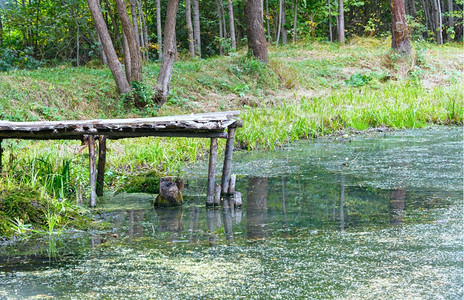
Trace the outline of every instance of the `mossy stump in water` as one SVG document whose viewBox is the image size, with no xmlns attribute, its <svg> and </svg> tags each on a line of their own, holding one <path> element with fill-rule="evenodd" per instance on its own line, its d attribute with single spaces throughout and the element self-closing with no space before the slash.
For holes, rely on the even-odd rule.
<svg viewBox="0 0 464 300">
<path fill-rule="evenodd" d="M 183 199 L 182 192 L 184 185 L 183 180 L 179 178 L 165 177 L 160 179 L 160 185 L 159 194 L 156 198 L 154 202 L 154 207 L 172 207 L 181 206 L 183 203 Z"/>
</svg>

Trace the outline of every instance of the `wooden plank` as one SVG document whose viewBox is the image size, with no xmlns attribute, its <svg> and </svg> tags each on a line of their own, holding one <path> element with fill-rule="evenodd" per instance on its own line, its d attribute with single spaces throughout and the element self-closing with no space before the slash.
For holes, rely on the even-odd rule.
<svg viewBox="0 0 464 300">
<path fill-rule="evenodd" d="M 97 178 L 97 184 L 96 193 L 99 197 L 103 196 L 104 180 L 105 169 L 106 161 L 106 140 L 107 140 L 106 136 L 100 136 L 99 139 L 99 155 L 98 159 Z"/>
<path fill-rule="evenodd" d="M 164 137 L 174 137 L 197 138 L 227 138 L 228 134 L 225 132 L 198 132 L 176 131 L 152 131 L 146 130 L 130 131 L 126 132 L 122 131 L 117 131 L 99 130 L 91 134 L 88 132 L 59 132 L 55 133 L 49 132 L 26 132 L 12 131 L 4 132 L 0 131 L 0 138 L 7 139 L 44 140 L 74 140 L 72 139 L 80 140 L 85 135 L 105 135 L 109 139 L 113 139 L 132 138 L 153 136 Z"/>
<path fill-rule="evenodd" d="M 89 158 L 89 174 L 90 196 L 90 206 L 95 208 L 96 204 L 97 197 L 96 190 L 96 163 L 95 142 L 95 137 L 91 135 L 91 136 L 86 137 L 88 138 Z"/>
<path fill-rule="evenodd" d="M 208 179 L 207 194 L 207 198 L 206 205 L 209 206 L 213 206 L 214 204 L 214 199 L 215 177 L 215 170 L 217 158 L 217 151 L 218 145 L 216 137 L 211 139 L 210 151 L 209 160 Z"/>
<path fill-rule="evenodd" d="M 188 124 L 217 122 L 226 121 L 240 114 L 240 111 L 228 111 L 226 112 L 221 112 L 197 114 L 172 116 L 148 118 L 116 119 L 105 119 L 83 120 L 48 121 L 28 122 L 20 122 L 0 121 L 0 130 L 5 130 L 9 128 L 16 130 L 23 128 L 30 130 L 45 128 L 87 127 L 106 126 L 114 126 L 118 127 L 122 126 L 139 125 L 154 125 L 177 126 L 177 124 Z"/>
<path fill-rule="evenodd" d="M 230 127 L 228 131 L 228 136 L 226 144 L 225 154 L 224 161 L 222 176 L 221 185 L 221 194 L 223 195 L 228 194 L 231 167 L 232 163 L 232 158 L 234 146 L 235 132 L 236 128 L 232 127 Z"/>
</svg>

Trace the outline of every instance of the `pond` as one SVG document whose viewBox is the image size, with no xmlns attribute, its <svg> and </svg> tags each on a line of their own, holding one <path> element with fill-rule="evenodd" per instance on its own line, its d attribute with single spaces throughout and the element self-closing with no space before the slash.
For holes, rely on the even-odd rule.
<svg viewBox="0 0 464 300">
<path fill-rule="evenodd" d="M 427 129 L 372 133 L 296 142 L 276 151 L 235 152 L 233 170 L 237 175 L 237 190 L 242 193 L 243 205 L 242 209 L 226 208 L 206 210 L 205 206 L 206 184 L 206 161 L 186 168 L 185 205 L 180 209 L 154 209 L 150 206 L 153 196 L 145 194 L 107 195 L 97 217 L 109 224 L 109 229 L 101 232 L 67 232 L 57 236 L 0 245 L 0 299 L 48 298 L 73 299 L 153 299 L 226 298 L 269 299 L 461 299 L 463 295 L 463 142 L 462 129 L 454 127 L 432 127 Z"/>
</svg>

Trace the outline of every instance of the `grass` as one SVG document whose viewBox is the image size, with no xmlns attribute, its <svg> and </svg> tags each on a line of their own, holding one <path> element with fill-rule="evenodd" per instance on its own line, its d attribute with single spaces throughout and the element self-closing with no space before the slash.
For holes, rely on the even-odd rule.
<svg viewBox="0 0 464 300">
<path fill-rule="evenodd" d="M 245 149 L 271 149 L 295 140 L 320 136 L 336 132 L 357 131 L 380 126 L 395 128 L 416 128 L 434 124 L 463 124 L 462 82 L 463 76 L 461 43 L 439 46 L 421 43 L 415 44 L 411 59 L 402 59 L 389 51 L 389 39 L 353 38 L 345 45 L 309 42 L 269 47 L 269 65 L 247 58 L 244 49 L 225 57 L 215 57 L 205 60 L 178 61 L 175 65 L 168 102 L 160 109 L 149 107 L 141 111 L 129 107 L 118 97 L 110 71 L 105 68 L 80 67 L 74 68 L 67 66 L 0 73 L 0 118 L 15 121 L 53 120 L 173 115 L 177 114 L 224 110 L 241 110 L 244 127 L 237 131 L 236 144 Z M 33 223 L 53 230 L 67 223 L 69 219 L 56 220 L 61 215 L 56 208 L 63 203 L 71 205 L 80 204 L 88 182 L 88 151 L 75 141 L 37 142 L 7 140 L 2 143 L 5 147 L 4 160 L 6 174 L 0 182 L 0 205 L 4 205 L 6 198 L 21 202 L 21 198 L 53 205 L 54 209 L 44 212 L 35 220 L 19 214 L 7 214 L 0 225 L 0 235 L 5 234 L 8 223 L 20 231 Z M 149 191 L 143 178 L 147 172 L 171 175 L 181 175 L 182 167 L 204 157 L 209 146 L 209 141 L 202 139 L 168 138 L 141 138 L 108 142 L 107 188 L 118 190 L 125 187 L 136 189 L 140 186 Z M 159 64 L 145 63 L 144 68 L 144 86 L 155 86 Z"/>
</svg>

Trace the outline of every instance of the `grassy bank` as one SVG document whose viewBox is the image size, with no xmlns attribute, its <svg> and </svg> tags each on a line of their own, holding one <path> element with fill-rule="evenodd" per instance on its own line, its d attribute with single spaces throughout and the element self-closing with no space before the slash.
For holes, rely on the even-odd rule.
<svg viewBox="0 0 464 300">
<path fill-rule="evenodd" d="M 270 48 L 268 67 L 247 58 L 243 50 L 226 57 L 217 57 L 204 60 L 180 61 L 175 64 L 169 100 L 163 108 L 148 107 L 142 111 L 131 108 L 117 96 L 110 70 L 95 65 L 77 68 L 64 65 L 56 68 L 0 73 L 0 118 L 16 121 L 104 118 L 166 115 L 223 110 L 241 110 L 244 127 L 237 132 L 237 145 L 247 149 L 265 148 L 269 149 L 298 139 L 321 136 L 335 132 L 355 132 L 372 127 L 411 128 L 435 124 L 462 124 L 463 110 L 461 82 L 463 78 L 461 44 L 443 45 L 415 44 L 412 59 L 405 61 L 389 52 L 389 40 L 355 38 L 345 45 L 321 43 L 305 43 Z M 74 207 L 87 192 L 87 150 L 76 141 L 38 142 L 8 140 L 3 142 L 5 146 L 4 160 L 6 176 L 0 181 L 0 205 L 26 198 L 18 190 L 38 190 L 32 198 L 40 199 L 41 215 L 60 215 L 61 209 L 49 208 L 64 202 L 74 219 L 86 214 Z M 154 170 L 160 174 L 180 175 L 183 164 L 194 162 L 206 154 L 210 142 L 199 139 L 163 139 L 142 138 L 130 140 L 109 141 L 108 152 L 107 188 L 119 190 L 131 185 L 132 176 Z M 0 235 L 11 234 L 11 224 L 33 222 L 25 216 L 15 220 L 17 214 L 2 214 L 5 226 L 0 224 Z M 147 63 L 144 67 L 145 86 L 155 85 L 159 64 Z M 45 228 L 50 222 L 42 217 L 37 224 Z M 71 224 L 71 219 L 63 219 L 59 224 Z"/>
</svg>

